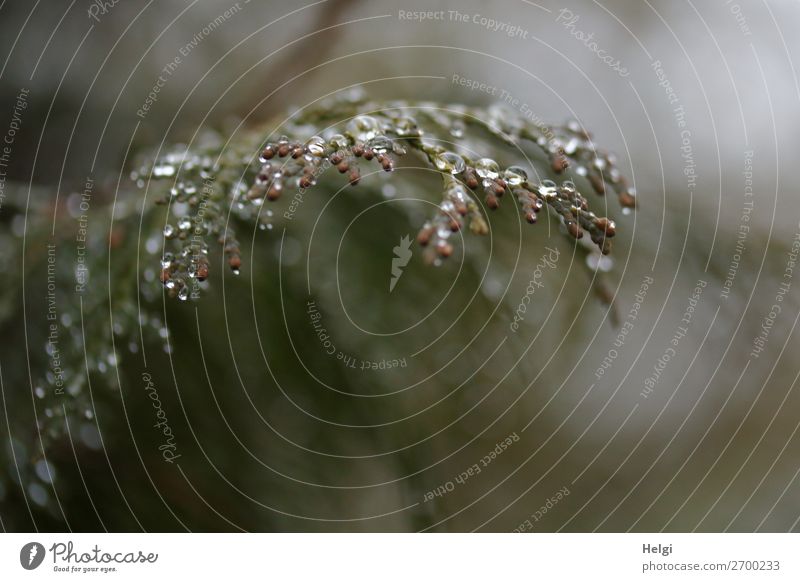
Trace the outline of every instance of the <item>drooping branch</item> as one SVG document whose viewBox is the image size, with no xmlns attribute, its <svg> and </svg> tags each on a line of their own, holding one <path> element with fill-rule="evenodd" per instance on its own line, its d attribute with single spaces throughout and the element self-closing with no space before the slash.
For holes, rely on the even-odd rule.
<svg viewBox="0 0 800 582">
<path fill-rule="evenodd" d="M 616 229 L 614 221 L 592 211 L 588 200 L 579 192 L 574 180 L 584 179 L 599 196 L 614 190 L 624 212 L 635 207 L 636 195 L 616 166 L 613 156 L 596 148 L 590 136 L 574 121 L 562 127 L 544 127 L 508 110 L 394 101 L 389 103 L 369 102 L 359 94 L 350 93 L 296 114 L 279 139 L 269 138 L 260 144 L 250 143 L 251 151 L 200 145 L 195 151 L 175 151 L 140 169 L 139 175 L 170 184 L 158 202 L 179 204 L 188 212 L 166 225 L 163 232 L 167 249 L 162 260 L 161 280 L 172 295 L 187 300 L 191 279 L 204 280 L 209 276 L 209 239 L 216 237 L 232 270 L 237 273 L 242 263 L 240 244 L 226 218 L 229 207 L 241 221 L 260 221 L 262 229 L 271 227 L 270 212 L 260 212 L 260 206 L 278 201 L 287 194 L 312 189 L 325 171 L 333 167 L 354 187 L 369 166 L 391 173 L 400 159 L 413 154 L 442 176 L 443 194 L 436 213 L 420 227 L 417 242 L 426 249 L 425 257 L 433 263 L 450 256 L 454 250 L 449 236 L 467 226 L 475 235 L 489 232 L 484 211 L 497 209 L 506 194 L 516 198 L 525 221 L 536 224 L 539 212 L 545 207 L 562 222 L 566 235 L 579 240 L 587 234 L 601 254 L 609 254 Z M 504 145 L 513 145 L 529 167 L 516 164 L 503 167 L 490 156 Z M 559 185 L 554 180 L 533 178 L 540 175 L 529 155 L 545 155 L 555 176 L 566 175 Z"/>
</svg>

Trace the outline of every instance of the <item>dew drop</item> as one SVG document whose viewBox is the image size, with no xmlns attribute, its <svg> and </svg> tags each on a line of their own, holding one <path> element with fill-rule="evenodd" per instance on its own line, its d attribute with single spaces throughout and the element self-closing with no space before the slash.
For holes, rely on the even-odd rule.
<svg viewBox="0 0 800 582">
<path fill-rule="evenodd" d="M 175 167 L 171 165 L 167 164 L 160 164 L 153 167 L 153 175 L 156 177 L 169 177 L 175 175 Z"/>
<path fill-rule="evenodd" d="M 464 171 L 466 166 L 464 159 L 459 155 L 453 152 L 447 152 L 439 153 L 434 159 L 434 165 L 441 171 L 445 171 L 454 174 L 458 174 Z"/>
<path fill-rule="evenodd" d="M 450 130 L 450 134 L 454 137 L 459 138 L 463 137 L 465 129 L 464 123 L 460 120 L 455 120 L 451 125 Z"/>
<path fill-rule="evenodd" d="M 555 182 L 551 180 L 543 180 L 540 185 L 538 190 L 540 195 L 545 198 L 550 199 L 554 198 L 557 194 L 557 190 Z"/>
<path fill-rule="evenodd" d="M 588 267 L 593 270 L 597 270 L 603 272 L 609 272 L 613 267 L 613 259 L 604 255 L 596 253 L 589 253 L 586 258 L 586 262 Z"/>
<path fill-rule="evenodd" d="M 349 122 L 347 127 L 349 132 L 357 139 L 363 141 L 369 141 L 376 137 L 380 132 L 380 125 L 376 119 L 370 116 L 364 115 L 358 115 Z"/>
<path fill-rule="evenodd" d="M 493 180 L 499 176 L 499 167 L 496 161 L 489 158 L 480 158 L 475 164 L 475 170 L 479 177 L 486 179 Z"/>
<path fill-rule="evenodd" d="M 31 483 L 28 488 L 28 492 L 29 496 L 34 503 L 40 506 L 44 506 L 47 504 L 49 497 L 47 491 L 40 484 L 36 483 Z"/>
<path fill-rule="evenodd" d="M 39 479 L 46 483 L 52 483 L 55 479 L 56 474 L 55 469 L 52 464 L 43 459 L 38 461 L 37 461 L 34 467 L 34 471 Z"/>
<path fill-rule="evenodd" d="M 348 138 L 341 134 L 334 134 L 329 140 L 329 144 L 336 150 L 342 150 L 346 148 L 350 145 Z"/>
<path fill-rule="evenodd" d="M 509 166 L 503 173 L 503 179 L 511 186 L 517 186 L 521 184 L 526 181 L 528 177 L 527 173 L 524 169 L 519 166 Z"/>
<path fill-rule="evenodd" d="M 79 433 L 80 433 L 80 438 L 84 445 L 93 450 L 100 450 L 102 447 L 102 442 L 101 437 L 97 429 L 93 424 L 86 423 L 81 426 Z"/>
<path fill-rule="evenodd" d="M 407 116 L 403 116 L 394 121 L 394 130 L 397 135 L 403 137 L 418 137 L 422 135 L 422 133 L 419 129 L 416 121 L 414 118 Z"/>
<path fill-rule="evenodd" d="M 305 143 L 308 153 L 315 157 L 320 157 L 324 155 L 325 151 L 325 140 L 318 136 L 313 136 Z"/>
<path fill-rule="evenodd" d="M 387 137 L 383 135 L 379 135 L 372 139 L 368 142 L 368 146 L 377 153 L 384 153 L 388 151 L 393 149 L 393 141 Z"/>
<path fill-rule="evenodd" d="M 387 183 L 382 186 L 381 192 L 384 198 L 393 198 L 396 194 L 397 190 L 395 186 L 391 183 Z"/>
</svg>

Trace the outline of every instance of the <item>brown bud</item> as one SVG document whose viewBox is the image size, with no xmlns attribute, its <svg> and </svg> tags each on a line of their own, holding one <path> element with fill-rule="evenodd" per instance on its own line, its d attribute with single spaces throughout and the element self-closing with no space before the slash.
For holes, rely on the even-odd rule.
<svg viewBox="0 0 800 582">
<path fill-rule="evenodd" d="M 597 194 L 604 195 L 605 193 L 605 185 L 602 176 L 596 173 L 591 173 L 588 177 L 590 183 L 593 188 Z"/>
<path fill-rule="evenodd" d="M 619 194 L 619 201 L 622 206 L 628 208 L 636 208 L 636 198 L 626 191 Z"/>
<path fill-rule="evenodd" d="M 352 152 L 354 156 L 359 157 L 361 157 L 364 153 L 364 149 L 363 145 L 359 144 L 355 144 L 352 148 Z"/>
<path fill-rule="evenodd" d="M 276 185 L 272 185 L 267 192 L 267 199 L 271 201 L 275 201 L 280 197 L 282 189 Z"/>
<path fill-rule="evenodd" d="M 272 159 L 275 155 L 275 150 L 272 145 L 267 145 L 264 149 L 262 153 L 262 157 L 267 160 Z"/>
<path fill-rule="evenodd" d="M 418 232 L 417 239 L 418 244 L 423 247 L 428 245 L 432 236 L 433 232 L 433 228 L 429 227 L 424 227 Z"/>
<path fill-rule="evenodd" d="M 597 227 L 601 230 L 609 237 L 613 237 L 615 234 L 615 227 L 614 223 L 605 217 L 597 217 L 594 222 Z"/>
<path fill-rule="evenodd" d="M 209 272 L 209 268 L 207 263 L 201 261 L 197 268 L 196 277 L 198 281 L 204 281 L 207 279 Z"/>
<path fill-rule="evenodd" d="M 236 270 L 238 270 L 241 266 L 241 259 L 239 255 L 237 254 L 233 254 L 235 255 L 230 256 L 228 260 L 228 263 L 231 269 Z"/>
<path fill-rule="evenodd" d="M 569 161 L 568 160 L 563 153 L 560 153 L 551 159 L 551 166 L 554 172 L 559 173 L 564 172 L 569 165 Z"/>
<path fill-rule="evenodd" d="M 333 153 L 329 156 L 329 160 L 331 164 L 336 165 L 337 165 L 342 162 L 344 158 L 344 154 L 338 151 Z"/>
<path fill-rule="evenodd" d="M 375 152 L 372 149 L 366 148 L 363 153 L 363 155 L 364 159 L 368 161 L 372 160 L 375 156 Z"/>
<path fill-rule="evenodd" d="M 348 176 L 349 182 L 353 186 L 357 185 L 360 179 L 360 172 L 357 167 L 353 167 L 350 171 Z"/>
<path fill-rule="evenodd" d="M 290 153 L 290 149 L 288 144 L 281 144 L 278 148 L 277 152 L 279 157 L 285 157 Z"/>
<path fill-rule="evenodd" d="M 336 166 L 338 171 L 341 173 L 345 173 L 349 170 L 350 166 L 347 160 L 343 160 Z"/>
<path fill-rule="evenodd" d="M 452 245 L 443 241 L 442 241 L 436 245 L 436 250 L 440 257 L 446 258 L 451 256 L 454 250 Z"/>
<path fill-rule="evenodd" d="M 565 224 L 568 232 L 573 238 L 579 239 L 583 237 L 583 231 L 577 223 L 573 221 L 567 221 Z"/>
<path fill-rule="evenodd" d="M 499 206 L 499 202 L 496 196 L 492 193 L 488 193 L 485 198 L 486 205 L 492 210 L 496 210 Z"/>
</svg>

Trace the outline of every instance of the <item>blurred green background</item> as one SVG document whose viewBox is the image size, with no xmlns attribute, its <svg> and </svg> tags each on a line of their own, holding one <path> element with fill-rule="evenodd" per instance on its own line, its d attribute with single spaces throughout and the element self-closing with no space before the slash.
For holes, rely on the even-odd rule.
<svg viewBox="0 0 800 582">
<path fill-rule="evenodd" d="M 406 4 L 330 0 L 306 5 L 216 1 L 97 4 L 4 3 L 0 8 L 0 134 L 16 128 L 5 164 L 0 224 L 0 375 L 2 382 L 0 513 L 3 530 L 148 531 L 595 531 L 797 531 L 800 514 L 796 324 L 799 308 L 791 248 L 800 229 L 796 171 L 800 90 L 792 59 L 800 48 L 789 24 L 800 9 L 791 3 L 699 5 L 691 2 L 579 2 L 569 7 L 519 1 Z M 551 222 L 522 225 L 510 200 L 491 216 L 491 238 L 466 234 L 462 251 L 439 267 L 425 265 L 417 247 L 394 291 L 388 291 L 394 246 L 416 232 L 439 199 L 440 186 L 431 173 L 406 167 L 337 194 L 343 182 L 330 175 L 306 195 L 291 221 L 282 217 L 291 199 L 276 202 L 273 229 L 238 228 L 245 263 L 238 277 L 223 269 L 220 255 L 202 298 L 182 304 L 161 295 L 157 234 L 167 215 L 128 178 L 140 158 L 173 143 L 195 143 L 208 128 L 253 152 L 294 110 L 358 83 L 371 97 L 491 106 L 502 94 L 551 123 L 577 118 L 612 152 L 638 191 L 638 212 L 624 217 L 614 201 L 587 195 L 617 221 L 619 234 L 608 279 L 621 324 L 593 294 L 583 258 Z M 56 244 L 58 322 L 67 396 L 57 396 L 48 342 L 48 244 Z M 547 244 L 561 251 L 516 334 L 508 327 Z M 337 351 L 359 361 L 403 361 L 404 368 L 362 370 L 326 353 L 307 311 L 312 300 Z M 87 214 L 92 268 L 86 292 L 73 289 L 81 214 Z M 148 380 L 155 388 L 179 458 L 165 462 Z M 454 74 L 498 89 L 493 95 L 452 83 Z M 444 11 L 422 22 L 406 18 L 402 11 Z M 706 284 L 695 308 L 690 298 L 699 280 Z M 142 110 L 162 75 L 157 98 Z M 602 60 L 621 62 L 625 75 Z M 680 322 L 691 305 L 691 324 Z"/>
</svg>

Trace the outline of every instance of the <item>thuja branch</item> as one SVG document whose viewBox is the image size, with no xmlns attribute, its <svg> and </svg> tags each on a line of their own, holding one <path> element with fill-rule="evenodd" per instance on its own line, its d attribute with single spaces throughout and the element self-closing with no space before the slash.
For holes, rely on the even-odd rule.
<svg viewBox="0 0 800 582">
<path fill-rule="evenodd" d="M 589 201 L 575 184 L 580 181 L 600 196 L 613 191 L 625 213 L 636 206 L 635 193 L 618 169 L 613 156 L 596 148 L 591 137 L 576 121 L 558 127 L 544 127 L 508 110 L 398 101 L 379 103 L 348 94 L 295 114 L 277 139 L 269 136 L 263 142 L 238 145 L 232 149 L 213 144 L 171 152 L 136 172 L 134 178 L 168 182 L 157 202 L 177 205 L 187 211 L 164 226 L 165 249 L 160 278 L 170 294 L 188 300 L 192 280 L 203 281 L 209 277 L 209 248 L 215 239 L 224 253 L 229 267 L 237 274 L 242 264 L 241 249 L 233 226 L 227 219 L 229 212 L 240 221 L 272 228 L 271 211 L 263 211 L 264 204 L 274 204 L 289 193 L 311 190 L 327 168 L 335 168 L 352 187 L 358 185 L 364 172 L 373 169 L 391 173 L 404 157 L 414 156 L 442 176 L 442 195 L 435 214 L 421 226 L 416 242 L 425 248 L 425 258 L 437 263 L 455 252 L 449 237 L 466 226 L 478 236 L 489 232 L 485 213 L 498 208 L 504 195 L 515 199 L 526 222 L 537 223 L 539 213 L 545 208 L 560 221 L 567 236 L 578 240 L 587 235 L 600 253 L 609 254 L 616 229 L 614 221 L 591 210 Z M 502 166 L 494 158 L 499 148 L 511 145 L 526 163 Z M 546 158 L 550 171 L 560 182 L 542 178 L 531 157 Z"/>
</svg>

